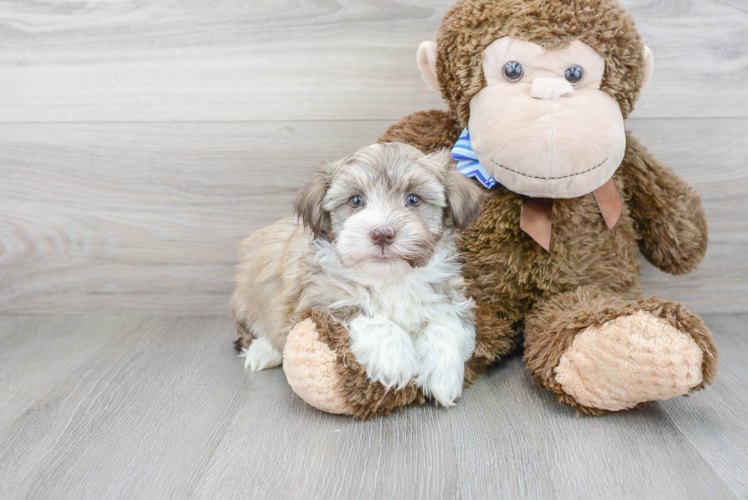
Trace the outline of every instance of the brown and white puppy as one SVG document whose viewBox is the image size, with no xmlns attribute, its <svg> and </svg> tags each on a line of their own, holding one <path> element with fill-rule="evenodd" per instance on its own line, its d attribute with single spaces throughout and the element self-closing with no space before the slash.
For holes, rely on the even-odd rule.
<svg viewBox="0 0 748 500">
<path fill-rule="evenodd" d="M 350 330 L 351 349 L 371 378 L 389 387 L 401 387 L 413 379 L 425 393 L 444 405 L 452 405 L 461 394 L 465 364 L 474 350 L 473 302 L 466 297 L 455 246 L 456 232 L 470 224 L 480 212 L 482 197 L 480 189 L 456 170 L 447 150 L 427 156 L 405 143 L 374 144 L 330 165 L 323 165 L 310 185 L 299 196 L 294 209 L 303 224 L 291 217 L 255 232 L 244 240 L 232 304 L 246 367 L 254 371 L 280 365 L 287 334 L 307 307 L 325 307 Z"/>
</svg>

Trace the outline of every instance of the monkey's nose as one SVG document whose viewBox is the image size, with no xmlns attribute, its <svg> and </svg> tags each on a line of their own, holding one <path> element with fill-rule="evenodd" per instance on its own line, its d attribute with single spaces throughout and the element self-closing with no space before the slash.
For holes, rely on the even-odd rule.
<svg viewBox="0 0 748 500">
<path fill-rule="evenodd" d="M 554 100 L 564 96 L 573 94 L 574 90 L 573 86 L 565 78 L 557 77 L 539 77 L 534 80 L 530 91 L 531 97 L 545 100 L 554 99 Z"/>
<path fill-rule="evenodd" d="M 395 232 L 391 227 L 387 226 L 381 226 L 374 228 L 371 232 L 371 236 L 372 242 L 376 245 L 383 247 L 387 246 L 393 242 L 395 236 Z"/>
</svg>

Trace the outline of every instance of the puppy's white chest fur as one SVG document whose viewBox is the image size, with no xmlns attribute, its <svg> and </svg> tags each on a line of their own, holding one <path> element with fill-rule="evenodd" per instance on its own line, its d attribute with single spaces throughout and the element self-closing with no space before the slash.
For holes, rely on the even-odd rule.
<svg viewBox="0 0 748 500">
<path fill-rule="evenodd" d="M 423 302 L 420 298 L 421 294 L 426 293 L 431 289 L 430 284 L 414 277 L 409 280 L 397 283 L 388 283 L 373 292 L 371 308 L 378 314 L 383 314 L 414 338 L 422 331 L 426 324 L 430 315 L 429 310 L 434 304 Z"/>
<path fill-rule="evenodd" d="M 426 267 L 416 269 L 401 280 L 393 281 L 368 283 L 368 300 L 358 304 L 368 316 L 383 315 L 403 329 L 414 339 L 420 334 L 428 323 L 456 306 L 469 307 L 466 300 L 449 293 L 462 283 L 459 277 L 459 266 L 445 254 L 437 254 Z"/>
</svg>

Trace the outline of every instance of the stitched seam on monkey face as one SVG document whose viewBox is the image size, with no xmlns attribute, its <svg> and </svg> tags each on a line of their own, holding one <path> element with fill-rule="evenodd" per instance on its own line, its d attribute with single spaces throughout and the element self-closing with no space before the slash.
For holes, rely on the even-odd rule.
<svg viewBox="0 0 748 500">
<path fill-rule="evenodd" d="M 551 99 L 550 121 L 551 137 L 550 161 L 551 169 L 553 169 L 554 161 L 553 163 L 555 150 L 554 143 L 555 145 L 554 136 L 554 103 L 555 99 Z"/>
<path fill-rule="evenodd" d="M 503 169 L 517 174 L 526 177 L 535 179 L 550 180 L 555 180 L 567 178 L 584 174 L 595 170 L 603 165 L 610 158 L 607 158 L 598 165 L 587 170 L 581 172 L 570 174 L 565 176 L 553 177 L 545 177 L 528 175 L 523 173 L 504 166 L 491 159 L 491 162 L 497 166 Z"/>
</svg>

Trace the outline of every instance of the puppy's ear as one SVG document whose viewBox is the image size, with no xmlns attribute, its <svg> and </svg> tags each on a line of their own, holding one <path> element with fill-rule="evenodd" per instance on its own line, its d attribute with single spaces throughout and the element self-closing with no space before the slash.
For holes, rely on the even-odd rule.
<svg viewBox="0 0 748 500">
<path fill-rule="evenodd" d="M 316 239 L 324 234 L 329 227 L 329 216 L 325 211 L 323 207 L 323 201 L 326 195 L 328 187 L 328 182 L 326 172 L 324 168 L 320 168 L 315 174 L 311 183 L 304 188 L 298 196 L 294 205 L 294 211 L 296 215 L 302 222 L 305 228 L 311 231 Z"/>
<path fill-rule="evenodd" d="M 450 149 L 444 149 L 426 156 L 439 166 L 445 190 L 447 201 L 447 209 L 444 216 L 459 231 L 463 231 L 480 215 L 482 205 L 488 194 L 474 182 L 456 170 L 456 162 L 452 159 Z"/>
</svg>

